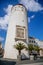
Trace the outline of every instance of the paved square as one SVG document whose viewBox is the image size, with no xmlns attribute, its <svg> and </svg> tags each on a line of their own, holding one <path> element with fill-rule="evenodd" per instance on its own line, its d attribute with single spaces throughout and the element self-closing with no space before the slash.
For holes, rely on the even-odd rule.
<svg viewBox="0 0 43 65">
<path fill-rule="evenodd" d="M 37 63 L 27 64 L 20 64 L 23 65 L 43 65 L 43 62 L 39 62 L 41 63 Z"/>
</svg>

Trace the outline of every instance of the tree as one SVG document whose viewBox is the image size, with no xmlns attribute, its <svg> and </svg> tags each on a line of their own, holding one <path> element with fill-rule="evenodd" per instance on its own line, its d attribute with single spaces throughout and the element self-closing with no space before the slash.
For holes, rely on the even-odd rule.
<svg viewBox="0 0 43 65">
<path fill-rule="evenodd" d="M 33 44 L 28 44 L 28 47 L 26 47 L 26 51 L 27 49 L 31 55 L 32 51 L 33 50 L 34 50 Z"/>
<path fill-rule="evenodd" d="M 4 53 L 4 49 L 2 47 L 2 43 L 0 41 L 0 58 L 3 57 Z"/>
<path fill-rule="evenodd" d="M 34 46 L 34 50 L 38 52 L 39 54 L 40 48 L 39 46 L 38 46 Z"/>
<path fill-rule="evenodd" d="M 14 45 L 14 49 L 15 48 L 18 50 L 19 54 L 20 56 L 21 54 L 21 49 L 22 51 L 25 47 L 26 46 L 22 43 L 17 43 L 19 44 Z"/>
<path fill-rule="evenodd" d="M 0 49 L 2 45 L 0 41 Z"/>
</svg>

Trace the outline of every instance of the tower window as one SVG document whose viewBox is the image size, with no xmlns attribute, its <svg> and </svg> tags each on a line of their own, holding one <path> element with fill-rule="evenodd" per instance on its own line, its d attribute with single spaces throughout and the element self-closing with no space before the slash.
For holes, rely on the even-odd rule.
<svg viewBox="0 0 43 65">
<path fill-rule="evenodd" d="M 25 28 L 18 26 L 16 28 L 16 37 L 22 39 L 26 38 L 25 37 Z"/>
</svg>

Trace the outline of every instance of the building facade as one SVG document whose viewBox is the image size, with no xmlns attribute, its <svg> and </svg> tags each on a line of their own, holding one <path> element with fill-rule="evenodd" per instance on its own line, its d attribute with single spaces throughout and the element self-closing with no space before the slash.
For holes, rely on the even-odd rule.
<svg viewBox="0 0 43 65">
<path fill-rule="evenodd" d="M 39 53 L 41 57 L 42 55 L 43 57 L 43 41 L 40 40 L 33 37 L 29 37 L 29 44 L 32 44 L 40 47 L 41 48 Z"/>
</svg>

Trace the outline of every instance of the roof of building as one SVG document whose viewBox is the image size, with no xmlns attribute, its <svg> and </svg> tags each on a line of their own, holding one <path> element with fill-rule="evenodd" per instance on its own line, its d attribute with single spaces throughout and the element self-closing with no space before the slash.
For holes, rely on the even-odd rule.
<svg viewBox="0 0 43 65">
<path fill-rule="evenodd" d="M 35 39 L 35 38 L 30 36 L 29 38 L 31 39 Z"/>
</svg>

